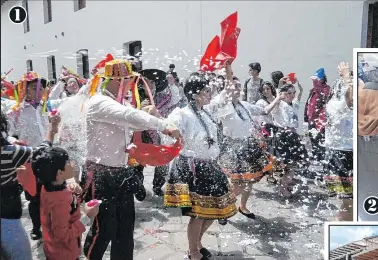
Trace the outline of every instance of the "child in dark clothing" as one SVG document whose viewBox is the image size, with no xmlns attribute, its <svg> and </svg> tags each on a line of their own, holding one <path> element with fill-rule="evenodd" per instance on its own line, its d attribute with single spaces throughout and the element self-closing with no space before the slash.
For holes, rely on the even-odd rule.
<svg viewBox="0 0 378 260">
<path fill-rule="evenodd" d="M 69 260 L 78 259 L 81 253 L 81 237 L 86 225 L 97 215 L 99 209 L 99 205 L 92 207 L 85 205 L 83 210 L 85 215 L 81 217 L 80 208 L 80 202 L 77 196 L 81 191 L 79 184 L 67 186 L 66 180 L 74 177 L 74 170 L 66 150 L 56 147 L 49 147 L 39 150 L 33 153 L 32 161 L 32 168 L 35 175 L 43 185 L 40 198 L 41 204 L 41 220 L 45 255 L 48 260 Z"/>
</svg>

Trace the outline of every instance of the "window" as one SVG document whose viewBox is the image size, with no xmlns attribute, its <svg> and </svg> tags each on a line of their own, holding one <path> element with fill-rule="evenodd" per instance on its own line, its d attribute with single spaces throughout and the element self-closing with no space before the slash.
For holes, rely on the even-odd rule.
<svg viewBox="0 0 378 260">
<path fill-rule="evenodd" d="M 23 0 L 22 3 L 22 5 L 25 9 L 27 13 L 27 17 L 25 22 L 23 22 L 24 29 L 24 33 L 26 33 L 30 31 L 30 25 L 29 20 L 30 14 L 28 8 L 28 0 Z"/>
<path fill-rule="evenodd" d="M 369 48 L 378 48 L 378 2 L 373 3 L 369 4 L 368 11 L 368 23 L 367 42 L 366 47 Z"/>
<path fill-rule="evenodd" d="M 75 12 L 80 10 L 86 7 L 86 0 L 74 0 L 74 10 Z"/>
<path fill-rule="evenodd" d="M 89 78 L 89 65 L 88 50 L 86 49 L 82 49 L 78 51 L 77 52 L 77 73 L 87 79 Z"/>
<path fill-rule="evenodd" d="M 49 56 L 47 58 L 48 76 L 48 78 L 51 82 L 51 80 L 55 80 L 56 78 L 56 71 L 55 56 L 53 55 Z"/>
<path fill-rule="evenodd" d="M 27 72 L 33 71 L 33 69 L 32 60 L 27 60 L 26 62 Z"/>
<path fill-rule="evenodd" d="M 44 23 L 46 24 L 52 21 L 52 11 L 51 0 L 43 0 L 44 17 Z"/>
<path fill-rule="evenodd" d="M 128 56 L 132 56 L 134 62 L 133 62 L 137 70 L 137 71 L 142 70 L 142 63 L 141 59 L 142 53 L 142 42 L 140 41 L 132 41 L 123 44 L 123 56 L 127 57 Z"/>
</svg>

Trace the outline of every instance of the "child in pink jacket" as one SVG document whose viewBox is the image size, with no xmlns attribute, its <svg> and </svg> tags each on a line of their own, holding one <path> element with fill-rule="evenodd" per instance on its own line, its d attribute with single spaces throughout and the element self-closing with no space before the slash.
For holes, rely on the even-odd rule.
<svg viewBox="0 0 378 260">
<path fill-rule="evenodd" d="M 74 171 L 71 165 L 67 151 L 61 148 L 55 147 L 50 147 L 38 150 L 32 157 L 32 165 L 33 171 L 36 176 L 43 185 L 41 192 L 41 217 L 42 231 L 44 243 L 44 250 L 47 260 L 73 260 L 78 259 L 81 253 L 81 237 L 86 225 L 98 214 L 98 206 L 90 207 L 85 204 L 84 211 L 85 215 L 81 217 L 80 208 L 80 202 L 78 196 L 81 192 L 80 186 L 76 184 L 67 186 L 66 180 L 74 177 Z"/>
</svg>

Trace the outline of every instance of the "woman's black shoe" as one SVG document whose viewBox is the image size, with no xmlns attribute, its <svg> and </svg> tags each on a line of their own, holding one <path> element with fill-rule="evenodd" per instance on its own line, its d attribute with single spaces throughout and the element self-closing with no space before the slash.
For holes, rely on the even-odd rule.
<svg viewBox="0 0 378 260">
<path fill-rule="evenodd" d="M 33 240 L 40 240 L 42 237 L 42 232 L 39 230 L 36 231 L 32 230 L 30 234 L 30 238 Z"/>
<path fill-rule="evenodd" d="M 239 211 L 240 213 L 248 218 L 253 219 L 255 219 L 255 214 L 253 213 L 244 213 L 239 207 Z"/>
<path fill-rule="evenodd" d="M 228 220 L 224 219 L 219 219 L 218 222 L 220 225 L 226 225 L 228 222 Z"/>
<path fill-rule="evenodd" d="M 204 247 L 200 249 L 200 253 L 205 257 L 210 258 L 212 256 L 211 252 Z"/>
<path fill-rule="evenodd" d="M 208 257 L 203 256 L 202 255 L 201 260 L 210 260 Z M 188 254 L 188 258 L 191 259 L 191 255 Z M 202 250 L 202 249 L 201 248 L 201 250 Z"/>
</svg>

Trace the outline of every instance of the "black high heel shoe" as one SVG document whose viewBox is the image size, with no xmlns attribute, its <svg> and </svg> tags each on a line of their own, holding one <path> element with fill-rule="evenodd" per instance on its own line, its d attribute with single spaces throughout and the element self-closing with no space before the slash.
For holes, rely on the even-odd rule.
<svg viewBox="0 0 378 260">
<path fill-rule="evenodd" d="M 209 258 L 203 255 L 202 256 L 200 260 L 211 260 Z M 188 251 L 188 258 L 191 259 L 191 256 Z M 201 251 L 203 248 L 199 251 L 201 252 Z"/>
<path fill-rule="evenodd" d="M 240 208 L 239 206 L 239 213 L 240 213 L 248 218 L 253 219 L 255 219 L 255 214 L 253 213 L 244 213 Z"/>
<path fill-rule="evenodd" d="M 205 257 L 210 258 L 212 256 L 211 252 L 204 247 L 200 249 L 200 253 Z"/>
</svg>

